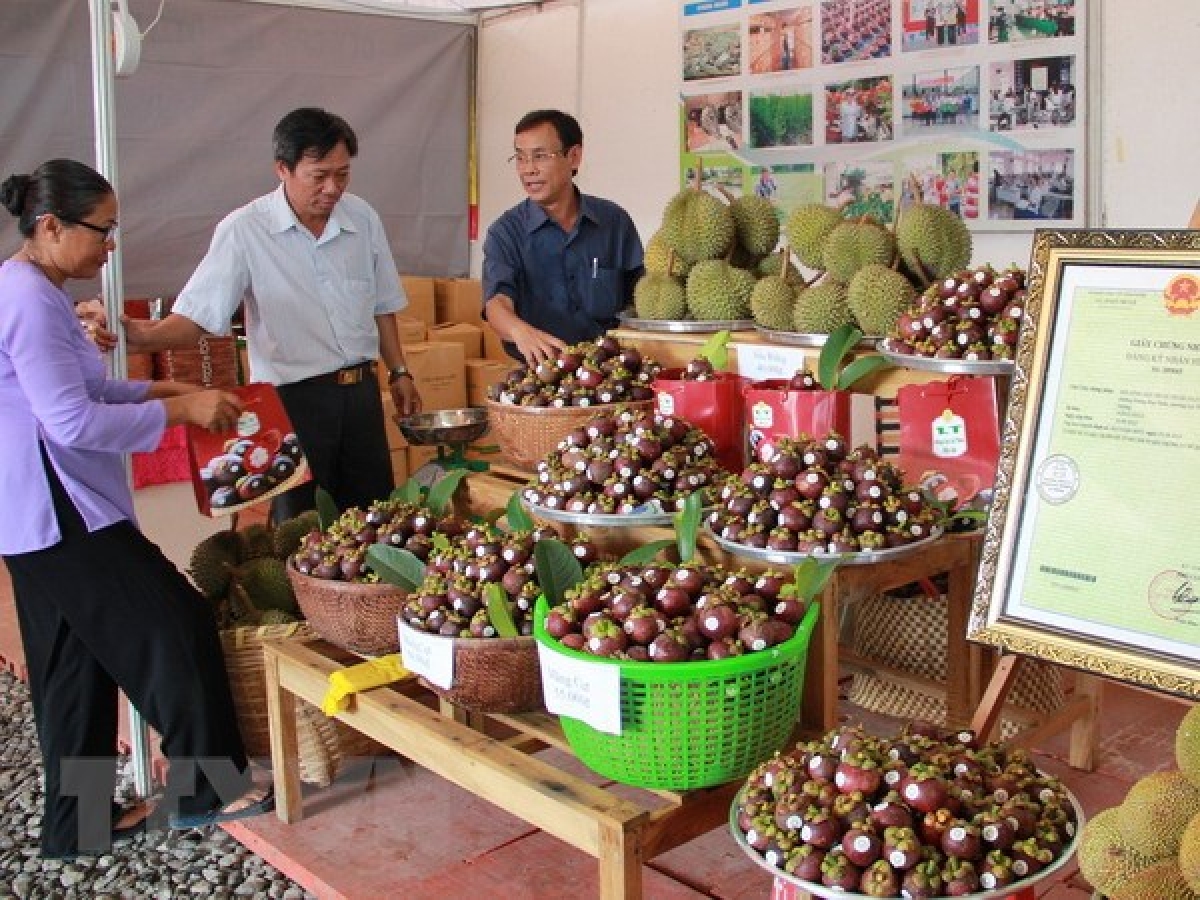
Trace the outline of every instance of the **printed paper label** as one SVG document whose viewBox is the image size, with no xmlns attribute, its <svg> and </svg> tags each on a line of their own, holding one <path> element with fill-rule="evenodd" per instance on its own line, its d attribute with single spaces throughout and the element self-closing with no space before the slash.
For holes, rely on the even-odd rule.
<svg viewBox="0 0 1200 900">
<path fill-rule="evenodd" d="M 404 667 L 435 685 L 448 690 L 454 687 L 454 659 L 453 640 L 445 637 L 420 632 L 401 622 L 399 626 L 399 635 L 401 647 L 401 654 Z"/>
<path fill-rule="evenodd" d="M 538 649 L 546 708 L 549 712 L 577 719 L 602 732 L 620 736 L 622 728 L 620 706 L 620 671 L 618 666 L 593 663 L 565 656 L 539 644 Z"/>
</svg>

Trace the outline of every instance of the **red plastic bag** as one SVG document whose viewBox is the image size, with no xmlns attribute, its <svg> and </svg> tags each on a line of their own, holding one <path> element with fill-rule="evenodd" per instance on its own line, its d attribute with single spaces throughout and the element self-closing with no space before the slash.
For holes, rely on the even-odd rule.
<svg viewBox="0 0 1200 900">
<path fill-rule="evenodd" d="M 669 369 L 661 371 L 653 383 L 658 411 L 661 415 L 681 418 L 701 430 L 714 442 L 719 462 L 730 472 L 741 472 L 744 462 L 743 409 L 741 396 L 743 379 L 736 375 L 720 372 L 710 376 L 703 381 L 681 379 L 682 369 Z"/>
<path fill-rule="evenodd" d="M 242 398 L 243 410 L 233 431 L 215 433 L 191 424 L 187 429 L 188 458 L 198 507 L 201 513 L 211 516 L 231 514 L 252 505 L 266 501 L 280 493 L 305 482 L 311 477 L 305 457 L 275 388 L 270 384 L 256 383 L 228 389 Z"/>
<path fill-rule="evenodd" d="M 803 434 L 821 438 L 833 430 L 849 440 L 851 429 L 851 393 L 847 391 L 801 390 L 790 388 L 788 380 L 775 379 L 751 383 L 742 392 L 750 456 L 757 461 L 768 461 L 774 454 L 774 447 L 780 437 L 794 437 Z"/>
<path fill-rule="evenodd" d="M 994 486 L 1000 441 L 995 381 L 990 377 L 954 377 L 949 380 L 901 387 L 896 394 L 900 423 L 900 442 L 898 463 L 910 480 L 932 487 L 938 499 L 952 501 L 957 505 L 967 502 L 982 490 Z"/>
</svg>

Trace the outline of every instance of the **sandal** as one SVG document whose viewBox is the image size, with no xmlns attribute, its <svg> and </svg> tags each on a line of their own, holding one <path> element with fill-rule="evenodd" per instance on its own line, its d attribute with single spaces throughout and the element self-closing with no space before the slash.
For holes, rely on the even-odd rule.
<svg viewBox="0 0 1200 900">
<path fill-rule="evenodd" d="M 205 812 L 192 814 L 171 814 L 168 818 L 168 826 L 173 829 L 197 829 L 256 816 L 272 811 L 275 807 L 274 786 L 269 786 L 260 799 L 231 810 L 226 806 Z M 241 802 L 242 798 L 234 803 Z"/>
<path fill-rule="evenodd" d="M 112 820 L 111 839 L 114 844 L 134 838 L 151 830 L 149 823 L 156 811 L 156 806 L 152 801 L 140 800 L 128 806 L 122 806 L 114 802 Z M 137 814 L 131 821 L 126 821 L 130 816 Z M 126 824 L 119 824 L 124 820 Z"/>
</svg>

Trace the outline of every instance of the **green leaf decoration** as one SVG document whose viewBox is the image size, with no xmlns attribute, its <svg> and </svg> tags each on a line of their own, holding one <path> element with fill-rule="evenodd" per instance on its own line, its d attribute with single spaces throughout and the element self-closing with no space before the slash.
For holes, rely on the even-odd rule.
<svg viewBox="0 0 1200 900">
<path fill-rule="evenodd" d="M 697 491 L 690 494 L 685 501 L 684 508 L 673 517 L 677 538 L 678 550 L 681 563 L 686 563 L 691 561 L 695 555 L 699 529 L 703 514 L 703 503 L 701 492 Z"/>
<path fill-rule="evenodd" d="M 663 539 L 646 544 L 632 550 L 619 560 L 618 565 L 623 566 L 647 565 L 656 559 L 663 550 L 676 546 L 676 540 Z"/>
<path fill-rule="evenodd" d="M 315 499 L 319 525 L 322 531 L 327 530 L 340 517 L 340 512 L 331 494 L 318 485 L 315 492 Z"/>
<path fill-rule="evenodd" d="M 534 549 L 534 558 L 535 572 L 542 590 L 552 606 L 562 602 L 566 591 L 583 581 L 583 573 L 579 562 L 569 547 L 561 541 L 547 538 L 536 542 Z"/>
<path fill-rule="evenodd" d="M 505 516 L 510 531 L 514 532 L 523 531 L 532 531 L 536 524 L 521 502 L 520 497 L 520 492 L 516 491 L 510 496 L 506 508 Z"/>
<path fill-rule="evenodd" d="M 420 505 L 423 497 L 423 487 L 417 479 L 413 478 L 409 478 L 404 484 L 393 491 L 389 499 L 396 500 L 405 503 L 416 505 Z"/>
<path fill-rule="evenodd" d="M 784 586 L 783 592 L 789 596 L 796 596 L 810 602 L 821 592 L 836 569 L 839 563 L 835 560 L 819 560 L 813 557 L 809 557 L 793 568 L 793 582 Z"/>
<path fill-rule="evenodd" d="M 839 383 L 839 372 L 842 361 L 850 350 L 857 345 L 863 336 L 861 330 L 854 326 L 847 324 L 830 333 L 821 349 L 818 359 L 818 382 L 827 390 L 837 390 Z"/>
<path fill-rule="evenodd" d="M 838 377 L 836 389 L 841 390 L 847 390 L 853 385 L 869 374 L 879 369 L 892 366 L 891 362 L 884 356 L 877 354 L 871 354 L 855 359 L 843 369 Z"/>
<path fill-rule="evenodd" d="M 444 514 L 462 480 L 470 473 L 465 470 L 460 469 L 446 473 L 431 486 L 427 499 L 427 506 L 436 517 Z"/>
<path fill-rule="evenodd" d="M 367 549 L 367 560 L 373 571 L 379 576 L 380 580 L 409 591 L 415 591 L 425 578 L 425 564 L 410 551 L 375 542 Z"/>
<path fill-rule="evenodd" d="M 450 551 L 452 547 L 451 542 L 447 535 L 435 531 L 431 538 L 431 542 L 433 550 L 439 553 L 446 553 Z"/>
<path fill-rule="evenodd" d="M 728 367 L 728 343 L 731 337 L 731 331 L 723 330 L 715 333 L 708 339 L 698 352 L 698 356 L 707 358 L 715 370 L 722 371 Z"/>
<path fill-rule="evenodd" d="M 490 620 L 500 638 L 514 638 L 519 636 L 519 632 L 513 620 L 506 593 L 500 585 L 493 583 L 484 585 L 483 597 L 486 610 Z"/>
</svg>

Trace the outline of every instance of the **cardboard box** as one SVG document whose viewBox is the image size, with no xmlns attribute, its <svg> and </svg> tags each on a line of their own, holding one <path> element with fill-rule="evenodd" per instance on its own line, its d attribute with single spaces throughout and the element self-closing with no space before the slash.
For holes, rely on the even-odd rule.
<svg viewBox="0 0 1200 900">
<path fill-rule="evenodd" d="M 462 345 L 456 342 L 424 342 L 405 346 L 405 357 L 409 368 L 413 375 L 422 403 L 423 411 L 465 408 L 467 400 L 464 351 Z"/>
<path fill-rule="evenodd" d="M 396 329 L 401 345 L 426 341 L 428 327 L 425 322 L 405 314 L 396 314 L 395 319 Z"/>
<path fill-rule="evenodd" d="M 486 321 L 481 324 L 483 343 L 483 356 L 490 360 L 511 361 L 515 364 L 516 360 L 507 353 L 499 336 Z"/>
<path fill-rule="evenodd" d="M 510 359 L 508 363 L 484 359 L 466 360 L 465 366 L 468 401 L 470 406 L 482 406 L 487 396 L 488 388 L 492 385 L 504 380 L 512 369 L 516 368 L 516 362 Z"/>
<path fill-rule="evenodd" d="M 439 278 L 434 280 L 436 319 L 437 323 L 468 323 L 476 325 L 482 324 L 482 286 L 480 281 L 476 279 Z"/>
<path fill-rule="evenodd" d="M 414 473 L 422 466 L 436 458 L 438 450 L 437 446 L 418 446 L 410 445 L 406 452 L 407 456 L 406 460 L 408 471 L 410 475 Z"/>
<path fill-rule="evenodd" d="M 427 326 L 431 326 L 436 323 L 435 283 L 433 278 L 426 276 L 401 275 L 401 281 L 408 299 L 408 306 L 403 310 L 403 314 L 408 317 L 422 322 Z"/>
<path fill-rule="evenodd" d="M 464 359 L 469 360 L 479 359 L 482 355 L 482 330 L 480 326 L 467 323 L 449 323 L 436 325 L 428 329 L 427 338 L 428 342 L 458 342 L 464 347 Z"/>
<path fill-rule="evenodd" d="M 382 396 L 384 415 L 385 432 L 387 436 L 387 445 L 391 451 L 400 450 L 407 448 L 407 443 L 396 423 L 396 408 L 389 391 L 384 390 Z"/>
<path fill-rule="evenodd" d="M 392 470 L 395 485 L 398 487 L 403 485 L 409 478 L 408 458 L 407 454 L 408 448 L 403 448 L 390 450 Z"/>
</svg>

